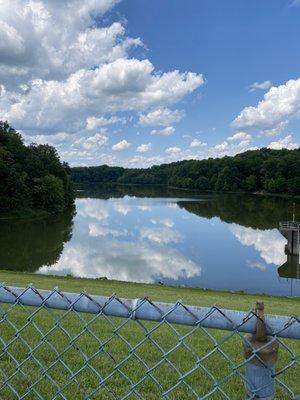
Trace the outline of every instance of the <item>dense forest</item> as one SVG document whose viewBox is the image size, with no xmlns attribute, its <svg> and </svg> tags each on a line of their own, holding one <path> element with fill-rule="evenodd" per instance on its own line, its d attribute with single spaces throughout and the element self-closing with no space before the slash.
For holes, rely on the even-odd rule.
<svg viewBox="0 0 300 400">
<path fill-rule="evenodd" d="M 23 211 L 36 211 L 40 210 L 44 212 L 57 213 L 61 212 L 72 207 L 74 202 L 74 194 L 70 174 L 70 170 L 67 164 L 61 163 L 55 148 L 48 145 L 40 145 L 32 144 L 28 146 L 24 144 L 20 134 L 10 127 L 8 123 L 0 121 L 0 213 L 7 213 Z"/>
<path fill-rule="evenodd" d="M 222 158 L 199 160 L 189 160 L 160 165 L 145 169 L 128 169 L 117 167 L 110 167 L 106 165 L 95 167 L 77 167 L 71 169 L 71 175 L 74 182 L 78 185 L 85 185 L 92 186 L 105 183 L 132 184 L 149 184 L 154 185 L 159 184 L 171 187 L 196 190 L 204 192 L 212 191 L 217 192 L 263 192 L 296 195 L 300 195 L 300 148 L 293 150 L 274 150 L 263 148 L 259 150 L 248 151 L 232 157 L 226 156 Z"/>
</svg>

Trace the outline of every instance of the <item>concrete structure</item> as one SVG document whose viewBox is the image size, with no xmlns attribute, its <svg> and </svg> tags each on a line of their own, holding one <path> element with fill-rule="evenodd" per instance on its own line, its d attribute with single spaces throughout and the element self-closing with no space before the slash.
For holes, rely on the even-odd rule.
<svg viewBox="0 0 300 400">
<path fill-rule="evenodd" d="M 278 269 L 279 278 L 290 281 L 290 296 L 293 296 L 293 290 L 294 284 L 300 283 L 300 266 L 299 262 L 300 244 L 300 223 L 295 221 L 295 213 L 293 216 L 293 221 L 289 222 L 284 222 L 280 223 L 279 232 L 287 239 L 287 243 L 285 246 L 285 253 L 287 256 L 287 261 L 282 265 Z"/>
<path fill-rule="evenodd" d="M 279 230 L 282 235 L 286 238 L 288 242 L 286 246 L 285 247 L 285 253 L 288 255 L 299 255 L 300 245 L 300 222 L 293 221 L 289 221 L 287 222 L 282 222 L 281 221 Z"/>
</svg>

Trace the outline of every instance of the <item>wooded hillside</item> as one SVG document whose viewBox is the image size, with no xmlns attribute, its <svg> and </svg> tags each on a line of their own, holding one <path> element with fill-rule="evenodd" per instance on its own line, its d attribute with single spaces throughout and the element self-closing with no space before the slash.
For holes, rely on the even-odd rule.
<svg viewBox="0 0 300 400">
<path fill-rule="evenodd" d="M 106 165 L 95 167 L 82 167 L 72 168 L 71 173 L 73 181 L 77 184 L 86 184 L 91 186 L 97 184 L 109 183 L 132 184 L 160 184 L 174 187 L 204 191 L 229 192 L 253 192 L 262 191 L 295 195 L 300 194 L 300 149 L 292 150 L 274 150 L 263 148 L 259 150 L 250 151 L 231 157 L 227 156 L 219 159 L 189 160 L 155 166 L 145 169 L 128 169 L 117 167 L 110 167 Z"/>
</svg>

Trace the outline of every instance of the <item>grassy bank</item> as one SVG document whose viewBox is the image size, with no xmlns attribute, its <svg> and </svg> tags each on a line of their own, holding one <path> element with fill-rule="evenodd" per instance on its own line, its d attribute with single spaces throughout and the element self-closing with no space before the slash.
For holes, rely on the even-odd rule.
<svg viewBox="0 0 300 400">
<path fill-rule="evenodd" d="M 63 291 L 74 292 L 80 292 L 84 290 L 91 294 L 96 294 L 105 296 L 109 296 L 114 293 L 123 298 L 142 298 L 146 296 L 154 300 L 172 303 L 180 299 L 186 304 L 200 306 L 210 306 L 216 304 L 223 308 L 242 310 L 247 310 L 251 309 L 257 300 L 264 300 L 266 307 L 266 312 L 271 314 L 288 315 L 300 314 L 300 299 L 265 295 L 252 295 L 239 292 L 229 292 L 208 290 L 196 288 L 192 288 L 165 286 L 157 284 L 149 284 L 125 282 L 102 279 L 90 279 L 67 277 L 50 276 L 27 273 L 4 271 L 0 271 L 0 281 L 4 282 L 8 285 L 24 287 L 31 283 L 37 288 L 42 289 L 52 289 L 57 286 Z"/>
<path fill-rule="evenodd" d="M 162 398 L 161 394 L 175 385 L 182 375 L 186 374 L 184 380 L 167 398 L 173 400 L 195 399 L 194 390 L 200 399 L 211 392 L 210 398 L 215 400 L 224 399 L 223 394 L 218 391 L 214 392 L 216 382 L 231 400 L 239 400 L 244 397 L 244 384 L 239 374 L 245 374 L 243 365 L 235 371 L 231 367 L 243 363 L 243 351 L 240 337 L 224 331 L 208 330 L 214 339 L 201 329 L 191 329 L 191 327 L 161 325 L 150 322 L 138 322 L 130 320 L 125 323 L 124 319 L 83 314 L 79 316 L 75 314 L 41 309 L 28 319 L 34 309 L 1 305 L 1 316 L 6 315 L 7 319 L 2 318 L 0 328 L 1 343 L 0 364 L 0 399 L 13 400 L 16 396 L 11 387 L 17 391 L 20 397 L 30 391 L 24 398 L 50 400 L 54 398 L 75 399 L 120 399 L 130 392 L 132 385 L 140 382 L 136 387 L 137 393 L 127 397 L 131 399 L 143 398 L 149 400 L 156 400 Z M 63 291 L 76 292 L 86 291 L 91 294 L 110 295 L 115 292 L 119 297 L 132 298 L 142 298 L 147 296 L 154 300 L 172 302 L 180 299 L 186 304 L 205 306 L 216 304 L 225 308 L 249 310 L 257 299 L 265 300 L 267 313 L 291 315 L 300 313 L 300 303 L 298 299 L 251 295 L 187 288 L 182 288 L 102 280 L 96 280 L 55 277 L 23 273 L 0 271 L 0 280 L 8 285 L 26 286 L 30 283 L 41 289 L 51 289 L 56 286 Z M 287 369 L 279 378 L 296 393 L 300 393 L 299 367 Z M 292 357 L 281 345 L 278 368 L 282 368 L 290 362 Z M 296 355 L 300 353 L 300 341 L 282 340 Z M 282 400 L 289 398 L 286 391 L 278 386 L 276 398 Z M 99 389 L 99 380 L 109 377 L 104 384 Z M 5 377 L 14 376 L 1 386 Z M 58 390 L 62 390 L 63 397 L 57 394 Z M 16 336 L 16 326 L 21 335 Z M 21 364 L 17 373 L 14 377 L 17 366 Z M 148 331 L 148 340 L 144 340 Z M 217 348 L 214 341 L 220 344 Z M 179 340 L 184 336 L 184 342 Z M 212 354 L 206 359 L 208 353 Z"/>
</svg>

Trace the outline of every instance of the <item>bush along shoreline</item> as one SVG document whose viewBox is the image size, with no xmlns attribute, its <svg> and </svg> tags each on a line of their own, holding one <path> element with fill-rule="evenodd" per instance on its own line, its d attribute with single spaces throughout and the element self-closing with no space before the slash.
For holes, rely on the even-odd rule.
<svg viewBox="0 0 300 400">
<path fill-rule="evenodd" d="M 70 174 L 70 168 L 66 163 L 62 163 L 55 148 L 49 145 L 30 144 L 29 147 L 25 145 L 20 134 L 13 129 L 7 122 L 0 122 L 0 218 L 8 218 L 13 216 L 20 217 L 30 216 L 30 217 L 61 213 L 69 209 L 74 208 L 74 192 Z"/>
</svg>

